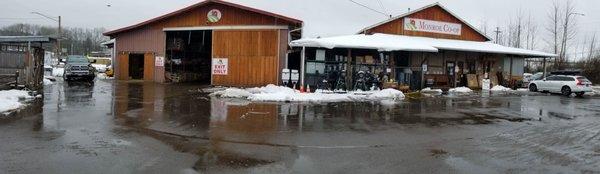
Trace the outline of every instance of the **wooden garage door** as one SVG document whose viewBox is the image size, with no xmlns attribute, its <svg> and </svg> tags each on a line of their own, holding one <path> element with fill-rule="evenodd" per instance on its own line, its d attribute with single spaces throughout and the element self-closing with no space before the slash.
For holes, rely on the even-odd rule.
<svg viewBox="0 0 600 174">
<path fill-rule="evenodd" d="M 144 73 L 143 77 L 144 81 L 154 81 L 154 71 L 155 65 L 154 67 L 155 59 L 154 53 L 145 53 L 144 56 Z"/>
<path fill-rule="evenodd" d="M 119 53 L 117 58 L 118 63 L 117 68 L 115 72 L 116 78 L 119 80 L 129 80 L 129 55 L 125 53 Z"/>
<path fill-rule="evenodd" d="M 277 30 L 254 30 L 230 31 L 213 31 L 213 58 L 228 58 L 228 75 L 212 75 L 212 85 L 247 87 L 261 86 L 269 84 L 276 84 L 278 75 L 278 65 L 279 61 L 278 56 L 278 34 Z"/>
</svg>

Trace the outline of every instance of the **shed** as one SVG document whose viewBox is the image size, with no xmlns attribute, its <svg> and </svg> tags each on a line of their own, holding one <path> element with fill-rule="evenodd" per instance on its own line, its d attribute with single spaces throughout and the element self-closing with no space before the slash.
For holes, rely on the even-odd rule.
<svg viewBox="0 0 600 174">
<path fill-rule="evenodd" d="M 44 36 L 0 36 L 0 88 L 21 87 L 25 87 L 31 89 L 38 89 L 42 87 L 43 74 L 44 52 L 43 44 L 46 43 L 56 42 L 55 38 Z"/>
<path fill-rule="evenodd" d="M 302 25 L 302 21 L 273 13 L 219 0 L 207 0 L 190 6 L 134 25 L 104 33 L 114 39 L 115 59 L 115 75 L 118 80 L 139 80 L 159 82 L 199 82 L 214 85 L 248 87 L 279 83 L 279 75 L 285 64 L 289 47 L 288 43 L 290 39 L 296 39 L 301 37 L 299 29 Z"/>
</svg>

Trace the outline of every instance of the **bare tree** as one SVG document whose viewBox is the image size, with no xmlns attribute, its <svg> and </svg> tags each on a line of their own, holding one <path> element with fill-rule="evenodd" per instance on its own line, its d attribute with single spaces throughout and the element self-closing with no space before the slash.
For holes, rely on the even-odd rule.
<svg viewBox="0 0 600 174">
<path fill-rule="evenodd" d="M 549 41 L 549 43 L 553 48 L 554 54 L 560 55 L 559 54 L 559 47 L 560 29 L 559 27 L 562 22 L 560 17 L 561 15 L 561 7 L 559 3 L 555 0 L 552 5 L 551 10 L 548 15 L 549 19 L 549 21 L 548 25 L 545 29 L 550 33 L 551 41 Z M 554 63 L 556 67 L 561 61 L 561 57 L 557 57 L 559 58 L 556 58 Z"/>
<path fill-rule="evenodd" d="M 523 15 L 521 8 L 517 10 L 516 15 L 514 18 L 510 18 L 509 21 L 506 31 L 507 31 L 507 35 L 506 40 L 507 38 L 506 45 L 509 46 L 519 48 L 523 47 L 522 46 L 523 39 L 522 38 L 524 33 L 523 28 L 524 30 Z"/>
<path fill-rule="evenodd" d="M 567 56 L 568 42 L 574 38 L 577 32 L 575 29 L 576 29 L 576 20 L 570 16 L 574 15 L 581 15 L 577 13 L 576 14 L 574 5 L 571 0 L 568 0 L 564 9 L 564 18 L 562 26 L 563 28 L 562 32 L 563 34 L 561 42 L 561 54 L 562 62 L 560 63 L 565 63 L 569 61 Z M 560 68 L 564 68 L 564 65 L 557 67 Z"/>
<path fill-rule="evenodd" d="M 537 36 L 536 38 L 537 32 L 537 25 L 532 17 L 531 13 L 529 13 L 526 23 L 526 30 L 525 28 L 526 36 L 526 48 L 529 49 L 533 50 L 537 47 L 536 43 Z"/>
<path fill-rule="evenodd" d="M 489 36 L 488 33 L 489 28 L 488 24 L 487 19 L 483 18 L 485 19 L 482 19 L 481 24 L 480 22 L 479 30 L 483 32 L 485 34 L 483 35 Z"/>
<path fill-rule="evenodd" d="M 591 61 L 596 55 L 596 34 L 594 33 L 590 39 L 590 42 L 588 56 L 588 61 Z"/>
</svg>

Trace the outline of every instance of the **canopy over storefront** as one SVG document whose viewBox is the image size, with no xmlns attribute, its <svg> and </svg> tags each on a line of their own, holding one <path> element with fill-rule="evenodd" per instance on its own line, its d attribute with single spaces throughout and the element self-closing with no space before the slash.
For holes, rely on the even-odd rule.
<svg viewBox="0 0 600 174">
<path fill-rule="evenodd" d="M 321 38 L 300 39 L 291 42 L 289 46 L 296 47 L 315 47 L 332 49 L 335 48 L 372 49 L 380 51 L 409 51 L 432 52 L 437 52 L 440 50 L 446 50 L 472 52 L 485 53 L 503 54 L 527 57 L 533 58 L 538 57 L 555 57 L 558 55 L 537 51 L 503 46 L 488 42 L 466 41 L 460 40 L 442 39 L 423 37 L 396 35 L 384 34 L 377 33 L 370 35 L 361 34 L 355 35 L 349 35 L 333 37 Z"/>
</svg>

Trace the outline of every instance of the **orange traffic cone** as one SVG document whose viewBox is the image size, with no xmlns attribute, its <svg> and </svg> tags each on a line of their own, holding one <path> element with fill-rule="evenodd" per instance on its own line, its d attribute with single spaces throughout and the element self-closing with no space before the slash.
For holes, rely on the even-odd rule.
<svg viewBox="0 0 600 174">
<path fill-rule="evenodd" d="M 305 91 L 304 90 L 304 86 L 302 84 L 300 87 L 300 93 L 304 93 Z"/>
<path fill-rule="evenodd" d="M 306 91 L 307 93 L 311 93 L 310 85 L 307 85 L 307 90 Z"/>
</svg>

